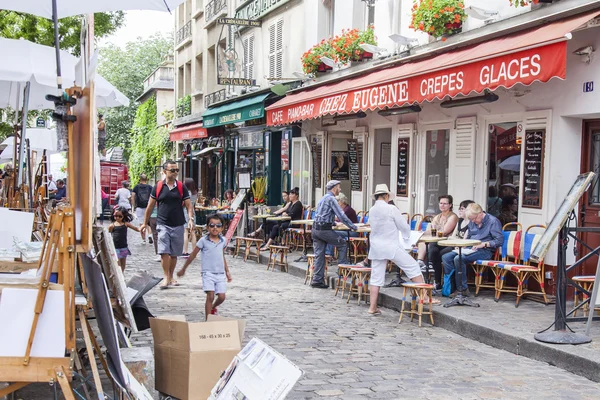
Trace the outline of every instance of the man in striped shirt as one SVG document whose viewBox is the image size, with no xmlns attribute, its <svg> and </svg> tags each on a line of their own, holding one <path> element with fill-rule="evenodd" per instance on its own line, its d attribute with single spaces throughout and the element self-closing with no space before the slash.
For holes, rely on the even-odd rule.
<svg viewBox="0 0 600 400">
<path fill-rule="evenodd" d="M 347 241 L 333 231 L 334 222 L 336 215 L 341 222 L 352 230 L 358 229 L 345 214 L 337 202 L 336 197 L 341 192 L 340 181 L 334 180 L 330 180 L 326 186 L 328 192 L 318 203 L 312 230 L 312 234 L 315 257 L 314 273 L 311 287 L 316 288 L 329 288 L 325 281 L 324 271 L 326 246 L 329 244 L 338 248 L 339 260 L 340 265 L 347 262 Z"/>
</svg>

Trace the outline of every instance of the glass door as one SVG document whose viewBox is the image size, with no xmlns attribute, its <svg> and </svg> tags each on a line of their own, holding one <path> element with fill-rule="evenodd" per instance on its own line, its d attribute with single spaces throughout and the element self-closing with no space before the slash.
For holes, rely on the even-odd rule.
<svg viewBox="0 0 600 400">
<path fill-rule="evenodd" d="M 448 193 L 449 146 L 450 147 L 450 129 L 439 129 L 437 130 L 427 130 L 425 133 L 425 194 L 423 200 L 423 209 L 425 215 L 434 215 L 440 212 L 438 205 L 438 196 Z"/>
</svg>

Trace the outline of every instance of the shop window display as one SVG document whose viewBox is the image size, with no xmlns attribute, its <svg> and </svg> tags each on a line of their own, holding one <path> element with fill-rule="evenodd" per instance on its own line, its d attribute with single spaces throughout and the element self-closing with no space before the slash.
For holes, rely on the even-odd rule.
<svg viewBox="0 0 600 400">
<path fill-rule="evenodd" d="M 521 167 L 521 142 L 517 135 L 517 122 L 505 122 L 507 123 L 489 124 L 488 129 L 489 134 L 488 159 L 488 189 L 487 212 L 499 218 L 503 224 L 518 220 L 519 191 Z"/>
</svg>

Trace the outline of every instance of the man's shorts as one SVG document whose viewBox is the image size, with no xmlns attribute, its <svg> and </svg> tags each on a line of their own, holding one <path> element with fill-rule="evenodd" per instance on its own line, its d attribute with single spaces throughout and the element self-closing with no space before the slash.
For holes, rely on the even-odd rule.
<svg viewBox="0 0 600 400">
<path fill-rule="evenodd" d="M 101 151 L 105 150 L 106 148 L 106 137 L 103 137 L 99 136 L 98 139 L 98 150 Z"/>
<path fill-rule="evenodd" d="M 202 277 L 203 291 L 207 292 L 210 291 L 215 292 L 215 294 L 226 293 L 227 286 L 226 279 L 226 274 L 224 273 L 203 272 L 201 275 Z"/>
<path fill-rule="evenodd" d="M 144 221 L 144 217 L 146 210 L 146 208 L 143 208 L 137 207 L 135 212 L 139 224 L 140 224 Z"/>
<path fill-rule="evenodd" d="M 158 224 L 156 229 L 158 234 L 158 254 L 167 254 L 173 257 L 178 257 L 183 254 L 184 234 L 185 230 L 183 225 L 174 227 Z"/>
</svg>

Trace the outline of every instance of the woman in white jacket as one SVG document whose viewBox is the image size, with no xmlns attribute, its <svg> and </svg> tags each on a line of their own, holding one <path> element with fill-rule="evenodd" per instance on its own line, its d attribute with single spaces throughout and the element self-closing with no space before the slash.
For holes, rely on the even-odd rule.
<svg viewBox="0 0 600 400">
<path fill-rule="evenodd" d="M 404 249 L 400 241 L 399 231 L 404 238 L 409 238 L 411 230 L 406 220 L 397 207 L 388 204 L 390 193 L 386 184 L 378 184 L 373 195 L 376 201 L 374 205 L 369 212 L 369 221 L 371 228 L 368 257 L 371 261 L 370 300 L 369 314 L 378 315 L 382 313 L 377 307 L 377 303 L 380 287 L 384 285 L 387 261 L 390 260 L 401 268 L 411 281 L 425 283 L 418 263 Z M 439 300 L 433 300 L 434 303 L 439 303 Z M 428 302 L 430 299 L 422 299 Z"/>
</svg>

